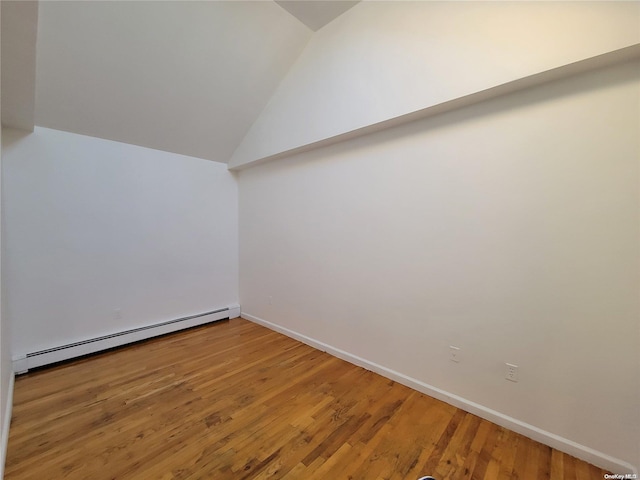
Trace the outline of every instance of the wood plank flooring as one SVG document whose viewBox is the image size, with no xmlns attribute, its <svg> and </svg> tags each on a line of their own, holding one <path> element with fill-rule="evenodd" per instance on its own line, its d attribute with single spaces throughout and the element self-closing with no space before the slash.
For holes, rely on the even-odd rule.
<svg viewBox="0 0 640 480">
<path fill-rule="evenodd" d="M 5 480 L 112 479 L 288 479 L 352 479 L 356 480 L 413 479 L 429 474 L 439 479 L 533 479 L 600 480 L 606 472 L 515 433 L 243 319 L 236 319 L 182 332 L 20 376 L 16 381 Z"/>
</svg>

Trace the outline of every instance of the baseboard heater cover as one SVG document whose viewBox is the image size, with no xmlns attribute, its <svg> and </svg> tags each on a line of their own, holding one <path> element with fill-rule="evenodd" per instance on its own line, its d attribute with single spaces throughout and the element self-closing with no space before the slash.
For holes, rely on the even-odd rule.
<svg viewBox="0 0 640 480">
<path fill-rule="evenodd" d="M 13 358 L 13 367 L 16 374 L 26 373 L 30 369 L 89 354 L 115 347 L 192 327 L 220 320 L 239 317 L 240 305 L 231 305 L 224 308 L 141 327 L 127 330 L 47 349 L 29 353 Z"/>
</svg>

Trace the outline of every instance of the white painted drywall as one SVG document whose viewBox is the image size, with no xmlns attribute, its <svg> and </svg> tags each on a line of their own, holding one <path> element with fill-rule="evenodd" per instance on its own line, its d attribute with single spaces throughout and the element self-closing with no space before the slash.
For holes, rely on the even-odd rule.
<svg viewBox="0 0 640 480">
<path fill-rule="evenodd" d="M 613 458 L 639 466 L 640 410 L 639 202 L 640 65 L 636 62 L 591 72 L 364 137 L 240 171 L 240 295 L 243 312 L 268 321 L 541 429 L 598 452 L 601 464 Z M 504 380 L 505 361 L 520 366 L 519 383 Z M 460 347 L 460 364 L 449 361 L 449 345 Z"/>
<path fill-rule="evenodd" d="M 2 252 L 3 243 L 2 238 L 4 231 L 2 218 L 0 218 L 0 478 L 3 478 L 10 421 L 12 396 L 12 376 L 13 372 L 11 359 L 10 340 L 10 333 L 9 326 L 5 312 L 6 299 L 3 291 L 4 283 L 2 280 L 2 265 L 4 262 L 4 255 Z M 0 137 L 0 186 L 2 183 L 1 173 L 2 167 L 2 140 Z M 4 193 L 0 187 L 0 217 L 4 207 L 1 200 Z M 1 13 L 0 15 L 0 25 L 2 24 Z M 0 78 L 0 91 L 2 86 Z M 0 39 L 1 37 L 1 26 L 0 28 Z M 0 111 L 1 109 L 1 99 L 0 101 Z"/>
<path fill-rule="evenodd" d="M 237 182 L 224 164 L 100 139 L 36 127 L 34 133 L 26 134 L 17 130 L 5 130 L 3 145 L 5 236 L 5 274 L 8 316 L 12 323 L 13 356 L 19 355 L 98 336 L 225 307 L 238 302 L 238 283 Z"/>
<path fill-rule="evenodd" d="M 40 1 L 37 44 L 36 125 L 149 147 L 222 162 L 226 162 L 313 33 L 273 1 L 190 1 L 108 2 Z"/>
<path fill-rule="evenodd" d="M 342 134 L 538 73 L 635 44 L 640 42 L 640 2 L 385 2 L 363 1 L 314 34 L 306 47 L 234 153 L 228 165 L 235 167 Z"/>
</svg>

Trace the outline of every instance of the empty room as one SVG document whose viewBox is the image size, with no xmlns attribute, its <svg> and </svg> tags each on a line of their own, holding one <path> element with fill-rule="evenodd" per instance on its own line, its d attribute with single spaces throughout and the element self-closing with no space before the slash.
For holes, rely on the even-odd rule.
<svg viewBox="0 0 640 480">
<path fill-rule="evenodd" d="M 634 1 L 116 1 L 0 1 L 1 92 L 0 477 L 7 480 L 218 479 L 456 480 L 461 479 L 637 479 L 640 464 L 640 2 Z"/>
</svg>

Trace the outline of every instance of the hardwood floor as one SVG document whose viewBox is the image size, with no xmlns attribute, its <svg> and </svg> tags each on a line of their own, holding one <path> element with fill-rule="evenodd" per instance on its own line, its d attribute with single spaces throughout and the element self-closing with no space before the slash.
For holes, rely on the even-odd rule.
<svg viewBox="0 0 640 480">
<path fill-rule="evenodd" d="M 16 379 L 5 479 L 9 480 L 28 479 L 235 479 L 414 479 L 427 474 L 439 479 L 532 479 L 600 480 L 606 472 L 484 420 L 243 319 L 236 319 L 182 332 L 24 375 Z"/>
</svg>

